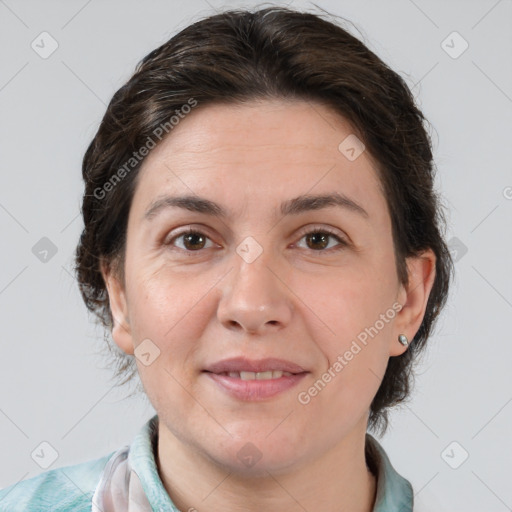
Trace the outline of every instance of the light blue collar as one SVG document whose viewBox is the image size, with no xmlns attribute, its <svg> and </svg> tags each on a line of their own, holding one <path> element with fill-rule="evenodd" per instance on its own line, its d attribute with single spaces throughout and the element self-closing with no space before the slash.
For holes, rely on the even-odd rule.
<svg viewBox="0 0 512 512">
<path fill-rule="evenodd" d="M 410 482 L 398 474 L 392 465 L 384 449 L 376 439 L 368 433 L 366 433 L 366 456 L 371 459 L 377 478 L 377 486 L 376 497 L 373 512 L 413 512 L 413 490 Z"/>
</svg>

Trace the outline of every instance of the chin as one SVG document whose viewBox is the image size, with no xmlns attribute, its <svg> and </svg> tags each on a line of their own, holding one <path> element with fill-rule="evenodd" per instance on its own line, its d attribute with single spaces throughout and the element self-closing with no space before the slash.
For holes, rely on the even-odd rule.
<svg viewBox="0 0 512 512">
<path fill-rule="evenodd" d="M 271 474 L 278 474 L 286 471 L 297 464 L 304 455 L 298 450 L 304 446 L 299 442 L 295 443 L 291 441 L 289 436 L 280 437 L 276 435 L 274 439 L 270 439 L 274 434 L 269 437 L 267 433 L 258 435 L 237 436 L 236 440 L 231 438 L 222 446 L 218 445 L 221 449 L 215 453 L 210 452 L 210 457 L 227 471 L 246 477 L 267 477 Z"/>
</svg>

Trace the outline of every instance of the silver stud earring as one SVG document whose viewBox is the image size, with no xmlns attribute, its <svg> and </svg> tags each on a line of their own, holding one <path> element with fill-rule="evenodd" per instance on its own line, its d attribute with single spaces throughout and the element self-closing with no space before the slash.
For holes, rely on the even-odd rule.
<svg viewBox="0 0 512 512">
<path fill-rule="evenodd" d="M 404 334 L 400 334 L 398 337 L 399 342 L 403 345 L 406 346 L 408 345 L 408 339 Z"/>
</svg>

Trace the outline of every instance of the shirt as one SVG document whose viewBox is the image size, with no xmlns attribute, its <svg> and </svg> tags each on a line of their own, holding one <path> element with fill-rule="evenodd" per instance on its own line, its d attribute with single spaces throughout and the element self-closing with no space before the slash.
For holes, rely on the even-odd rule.
<svg viewBox="0 0 512 512">
<path fill-rule="evenodd" d="M 0 490 L 0 512 L 147 512 L 179 512 L 166 491 L 160 478 L 155 459 L 158 437 L 158 416 L 156 414 L 148 421 L 134 438 L 132 443 L 101 458 L 44 472 L 39 475 Z M 376 498 L 373 512 L 412 512 L 414 498 L 411 483 L 396 472 L 383 448 L 374 437 L 366 432 L 366 459 L 369 467 L 376 476 Z"/>
</svg>

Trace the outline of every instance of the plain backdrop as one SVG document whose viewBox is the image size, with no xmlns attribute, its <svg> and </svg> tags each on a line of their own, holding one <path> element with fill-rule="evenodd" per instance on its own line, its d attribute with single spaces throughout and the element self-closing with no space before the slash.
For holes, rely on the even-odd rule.
<svg viewBox="0 0 512 512">
<path fill-rule="evenodd" d="M 145 397 L 124 399 L 129 390 L 112 388 L 111 374 L 97 353 L 103 336 L 86 311 L 73 276 L 73 254 L 83 225 L 79 212 L 82 191 L 80 162 L 113 93 L 128 79 L 139 59 L 190 23 L 226 7 L 256 6 L 256 2 L 184 1 L 46 1 L 0 0 L 0 218 L 1 236 L 0 267 L 1 362 L 0 419 L 0 488 L 44 471 L 30 455 L 50 444 L 58 455 L 50 469 L 97 458 L 129 443 L 154 411 Z M 397 470 L 411 481 L 418 496 L 428 496 L 434 510 L 500 512 L 512 509 L 512 488 L 510 484 L 512 402 L 511 362 L 512 274 L 510 260 L 512 245 L 512 2 L 508 0 L 450 0 L 336 1 L 318 0 L 317 5 L 356 24 L 352 32 L 404 77 L 432 125 L 438 186 L 449 212 L 447 238 L 456 260 L 456 277 L 447 306 L 422 362 L 411 402 L 394 412 L 389 432 L 380 440 Z M 287 2 L 292 7 L 319 12 L 310 2 Z M 41 260 L 40 249 L 49 250 L 46 262 Z M 59 47 L 44 59 L 41 53 L 52 50 L 52 44 Z"/>
</svg>

